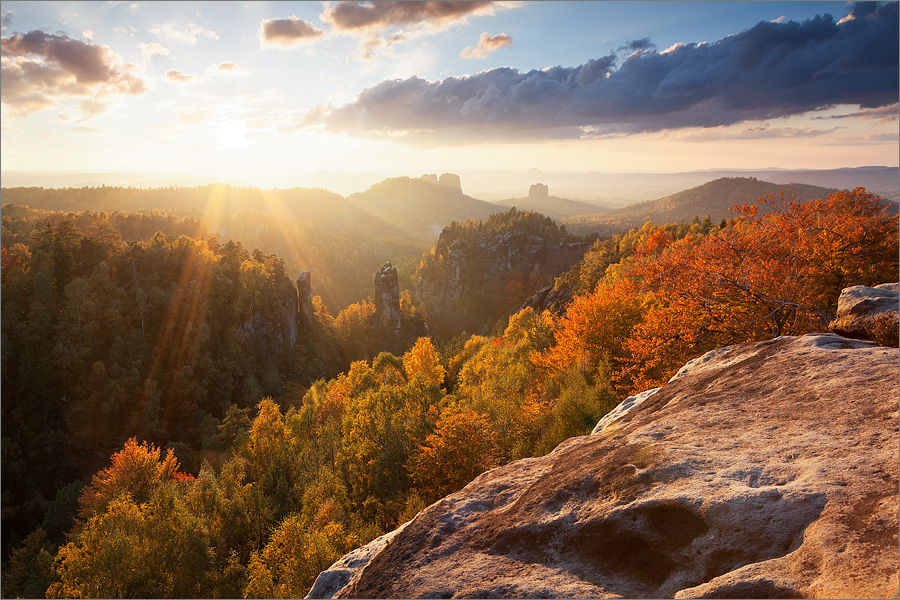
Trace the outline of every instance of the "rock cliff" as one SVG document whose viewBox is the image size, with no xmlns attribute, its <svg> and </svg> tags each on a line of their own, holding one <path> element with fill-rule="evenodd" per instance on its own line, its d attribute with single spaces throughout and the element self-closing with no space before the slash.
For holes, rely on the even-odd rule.
<svg viewBox="0 0 900 600">
<path fill-rule="evenodd" d="M 888 597 L 898 585 L 898 350 L 830 334 L 812 334 L 720 348 L 688 363 L 667 385 L 626 401 L 589 436 L 571 438 L 544 457 L 522 460 L 485 472 L 463 489 L 422 510 L 410 523 L 358 551 L 321 575 L 310 596 L 361 597 L 633 597 Z"/>
</svg>

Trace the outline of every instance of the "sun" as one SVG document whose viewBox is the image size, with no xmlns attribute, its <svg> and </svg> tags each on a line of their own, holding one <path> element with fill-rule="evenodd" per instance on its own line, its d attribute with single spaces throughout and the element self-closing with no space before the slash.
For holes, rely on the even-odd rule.
<svg viewBox="0 0 900 600">
<path fill-rule="evenodd" d="M 247 136 L 248 130 L 243 123 L 236 121 L 227 121 L 219 125 L 217 132 L 217 138 L 220 145 L 226 149 L 231 150 L 243 149 L 249 147 L 250 141 Z"/>
</svg>

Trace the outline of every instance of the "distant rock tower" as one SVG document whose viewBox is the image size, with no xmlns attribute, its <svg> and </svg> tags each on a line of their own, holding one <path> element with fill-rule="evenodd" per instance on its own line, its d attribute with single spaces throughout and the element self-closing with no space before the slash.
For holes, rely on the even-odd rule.
<svg viewBox="0 0 900 600">
<path fill-rule="evenodd" d="M 540 183 L 536 183 L 530 187 L 529 192 L 529 198 L 541 200 L 549 198 L 549 191 L 548 186 Z"/>
<path fill-rule="evenodd" d="M 436 184 L 438 184 L 438 178 L 436 174 L 425 174 L 420 177 L 421 180 L 431 183 Z"/>
<path fill-rule="evenodd" d="M 306 326 L 313 322 L 315 317 L 311 299 L 311 275 L 309 271 L 302 271 L 298 277 L 296 284 L 298 292 L 298 321 L 301 326 Z"/>
<path fill-rule="evenodd" d="M 460 176 L 450 173 L 445 173 L 440 176 L 438 183 L 443 186 L 452 189 L 458 193 L 462 193 Z"/>
<path fill-rule="evenodd" d="M 375 274 L 375 302 L 377 313 L 383 317 L 388 328 L 394 331 L 399 331 L 401 324 L 400 301 L 400 294 L 397 270 L 388 260 Z"/>
</svg>

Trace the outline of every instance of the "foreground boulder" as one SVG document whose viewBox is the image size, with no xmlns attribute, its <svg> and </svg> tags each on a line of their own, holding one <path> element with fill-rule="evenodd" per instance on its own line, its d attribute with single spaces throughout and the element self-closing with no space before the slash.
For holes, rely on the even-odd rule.
<svg viewBox="0 0 900 600">
<path fill-rule="evenodd" d="M 843 289 L 838 300 L 836 319 L 829 324 L 830 330 L 837 334 L 856 339 L 865 339 L 875 341 L 882 345 L 898 346 L 898 304 L 900 304 L 900 291 L 898 291 L 898 283 L 889 283 L 871 287 L 859 285 Z"/>
<path fill-rule="evenodd" d="M 632 401 L 591 435 L 568 440 L 546 457 L 521 460 L 482 474 L 464 489 L 428 507 L 397 532 L 335 565 L 342 573 L 322 573 L 323 585 L 310 594 L 376 598 L 417 597 L 753 597 L 887 597 L 898 585 L 898 350 L 825 333 L 738 345 L 716 350 L 687 364 L 666 386 Z"/>
</svg>

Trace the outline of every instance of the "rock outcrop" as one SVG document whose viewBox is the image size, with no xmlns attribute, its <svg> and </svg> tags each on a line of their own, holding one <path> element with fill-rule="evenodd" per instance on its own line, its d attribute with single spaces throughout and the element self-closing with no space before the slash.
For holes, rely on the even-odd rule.
<svg viewBox="0 0 900 600">
<path fill-rule="evenodd" d="M 541 237 L 519 231 L 510 231 L 500 235 L 483 237 L 474 244 L 457 239 L 448 248 L 441 264 L 441 277 L 424 280 L 417 287 L 418 294 L 435 296 L 446 302 L 453 302 L 478 290 L 495 286 L 503 287 L 510 279 L 517 277 L 526 278 L 536 281 L 551 279 L 578 262 L 591 247 L 593 242 L 577 242 L 558 244 L 549 243 Z"/>
<path fill-rule="evenodd" d="M 563 316 L 568 306 L 573 299 L 571 291 L 567 283 L 558 289 L 553 285 L 544 287 L 524 302 L 519 310 L 526 308 L 532 308 L 537 314 L 546 310 L 557 316 Z"/>
<path fill-rule="evenodd" d="M 593 435 L 569 439 L 547 456 L 517 461 L 482 474 L 462 490 L 431 505 L 380 545 L 356 553 L 360 561 L 343 565 L 336 597 L 631 597 L 887 597 L 898 585 L 898 350 L 830 334 L 812 334 L 720 348 L 688 363 L 666 386 L 633 399 L 608 418 Z"/>
<path fill-rule="evenodd" d="M 549 195 L 549 189 L 546 185 L 539 183 L 530 186 L 529 191 L 529 198 L 535 200 L 543 200 L 548 199 Z"/>
<path fill-rule="evenodd" d="M 439 185 L 449 188 L 454 191 L 462 194 L 461 181 L 459 176 L 455 174 L 449 173 L 445 173 L 440 176 L 438 181 Z"/>
<path fill-rule="evenodd" d="M 375 303 L 377 314 L 384 319 L 387 327 L 393 331 L 399 331 L 401 326 L 400 297 L 399 283 L 397 270 L 390 262 L 386 262 L 375 274 Z"/>
<path fill-rule="evenodd" d="M 298 277 L 296 284 L 298 296 L 298 321 L 302 327 L 307 326 L 313 322 L 315 318 L 315 313 L 311 299 L 311 275 L 309 271 L 302 271 Z"/>
<path fill-rule="evenodd" d="M 898 317 L 898 305 L 900 305 L 900 291 L 898 291 L 898 283 L 889 283 L 873 287 L 857 286 L 845 288 L 839 296 L 836 319 L 829 324 L 829 329 L 833 332 L 849 338 L 871 340 L 887 345 L 897 346 L 899 321 Z"/>
</svg>

